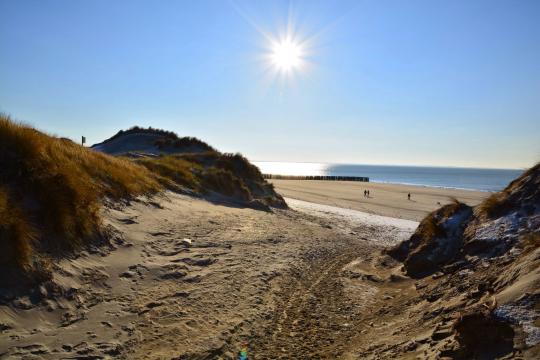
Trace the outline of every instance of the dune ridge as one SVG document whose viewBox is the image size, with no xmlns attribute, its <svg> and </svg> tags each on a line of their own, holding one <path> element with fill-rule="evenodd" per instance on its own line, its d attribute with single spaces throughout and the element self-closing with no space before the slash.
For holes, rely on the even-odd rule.
<svg viewBox="0 0 540 360">
<path fill-rule="evenodd" d="M 222 154 L 203 142 L 192 138 L 179 138 L 172 133 L 161 130 L 136 128 L 116 135 L 112 141 L 121 141 L 122 137 L 153 134 L 158 147 L 161 140 L 174 139 L 178 143 L 170 145 L 178 152 L 188 152 L 158 156 L 147 154 L 134 157 L 122 156 L 113 156 L 81 146 L 67 139 L 52 136 L 15 121 L 3 114 L 0 118 L 0 165 L 2 169 L 0 181 L 0 266 L 3 270 L 0 280 L 3 284 L 18 284 L 22 275 L 25 282 L 40 282 L 50 278 L 50 261 L 57 257 L 72 254 L 84 247 L 108 244 L 110 235 L 101 225 L 100 209 L 103 204 L 129 201 L 139 196 L 150 196 L 166 189 L 204 197 L 213 201 L 268 210 L 270 206 L 285 207 L 285 202 L 262 177 L 258 169 L 239 154 Z M 194 144 L 205 149 L 203 153 L 191 153 Z"/>
</svg>

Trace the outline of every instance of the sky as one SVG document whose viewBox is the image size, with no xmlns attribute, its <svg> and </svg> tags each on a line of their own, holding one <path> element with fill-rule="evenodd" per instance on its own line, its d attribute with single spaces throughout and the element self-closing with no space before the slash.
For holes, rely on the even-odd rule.
<svg viewBox="0 0 540 360">
<path fill-rule="evenodd" d="M 185 136 L 197 136 L 222 151 L 240 152 L 253 161 L 280 161 L 513 168 L 529 167 L 540 160 L 540 1 L 427 0 L 281 1 L 213 1 L 0 0 L 0 111 L 48 133 L 78 139 L 84 134 L 89 144 L 102 141 L 122 129 L 136 125 L 163 128 Z M 286 71 L 275 63 L 275 46 L 289 40 L 297 48 L 299 64 Z"/>
</svg>

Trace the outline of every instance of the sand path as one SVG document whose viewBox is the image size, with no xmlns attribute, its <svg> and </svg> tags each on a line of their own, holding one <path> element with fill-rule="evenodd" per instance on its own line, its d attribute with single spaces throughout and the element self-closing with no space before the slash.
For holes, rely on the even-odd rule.
<svg viewBox="0 0 540 360">
<path fill-rule="evenodd" d="M 348 339 L 361 331 L 361 322 L 371 306 L 379 301 L 379 284 L 347 269 L 356 258 L 368 259 L 382 246 L 395 243 L 410 234 L 415 222 L 378 217 L 357 212 L 291 200 L 291 210 L 277 210 L 273 213 L 219 205 L 168 192 L 163 198 L 135 202 L 127 206 L 104 210 L 105 223 L 117 234 L 115 249 L 109 252 L 88 253 L 76 259 L 62 261 L 57 265 L 55 283 L 64 289 L 65 297 L 26 300 L 24 307 L 0 307 L 0 321 L 9 327 L 0 333 L 0 353 L 7 357 L 68 358 L 100 358 L 159 359 L 163 358 L 196 359 L 233 358 L 243 342 L 248 342 L 252 358 L 260 359 L 322 357 L 333 358 L 346 352 Z"/>
</svg>

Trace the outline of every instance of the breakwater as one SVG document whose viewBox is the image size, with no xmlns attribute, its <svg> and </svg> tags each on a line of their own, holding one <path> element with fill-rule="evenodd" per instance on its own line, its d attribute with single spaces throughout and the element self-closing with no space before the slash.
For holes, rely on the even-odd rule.
<svg viewBox="0 0 540 360">
<path fill-rule="evenodd" d="M 365 182 L 369 182 L 369 177 L 345 176 L 315 176 L 293 175 L 285 175 L 267 174 L 263 174 L 263 178 L 268 179 L 293 180 L 314 180 L 337 181 L 352 181 Z"/>
</svg>

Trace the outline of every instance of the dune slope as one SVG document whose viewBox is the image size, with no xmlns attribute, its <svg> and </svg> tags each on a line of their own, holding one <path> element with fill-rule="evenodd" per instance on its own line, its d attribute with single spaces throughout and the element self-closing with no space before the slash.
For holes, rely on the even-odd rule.
<svg viewBox="0 0 540 360">
<path fill-rule="evenodd" d="M 428 215 L 421 223 L 412 237 L 386 253 L 402 262 L 405 273 L 418 280 L 415 285 L 418 296 L 424 303 L 423 317 L 430 319 L 423 324 L 433 326 L 431 339 L 423 344 L 414 343 L 414 350 L 428 352 L 436 356 L 446 356 L 459 359 L 482 358 L 487 359 L 520 356 L 537 359 L 540 353 L 540 241 L 540 163 L 511 183 L 502 191 L 493 195 L 474 208 L 457 202 L 443 207 Z"/>
<path fill-rule="evenodd" d="M 48 135 L 30 127 L 12 121 L 9 117 L 1 115 L 0 123 L 0 287 L 42 282 L 50 278 L 51 262 L 58 258 L 74 255 L 83 248 L 110 245 L 110 235 L 102 225 L 99 210 L 105 202 L 111 206 L 144 195 L 151 195 L 167 189 L 205 197 L 210 200 L 237 206 L 246 206 L 267 210 L 271 206 L 286 207 L 285 202 L 262 177 L 258 169 L 239 154 L 221 154 L 198 139 L 191 138 L 179 138 L 167 131 L 151 129 L 137 129 L 116 135 L 112 141 L 123 141 L 125 136 L 158 136 L 162 140 L 173 139 L 175 150 L 193 150 L 193 146 L 206 151 L 202 154 L 187 152 L 183 158 L 178 155 L 161 156 L 117 157 L 83 147 L 69 140 Z"/>
</svg>

